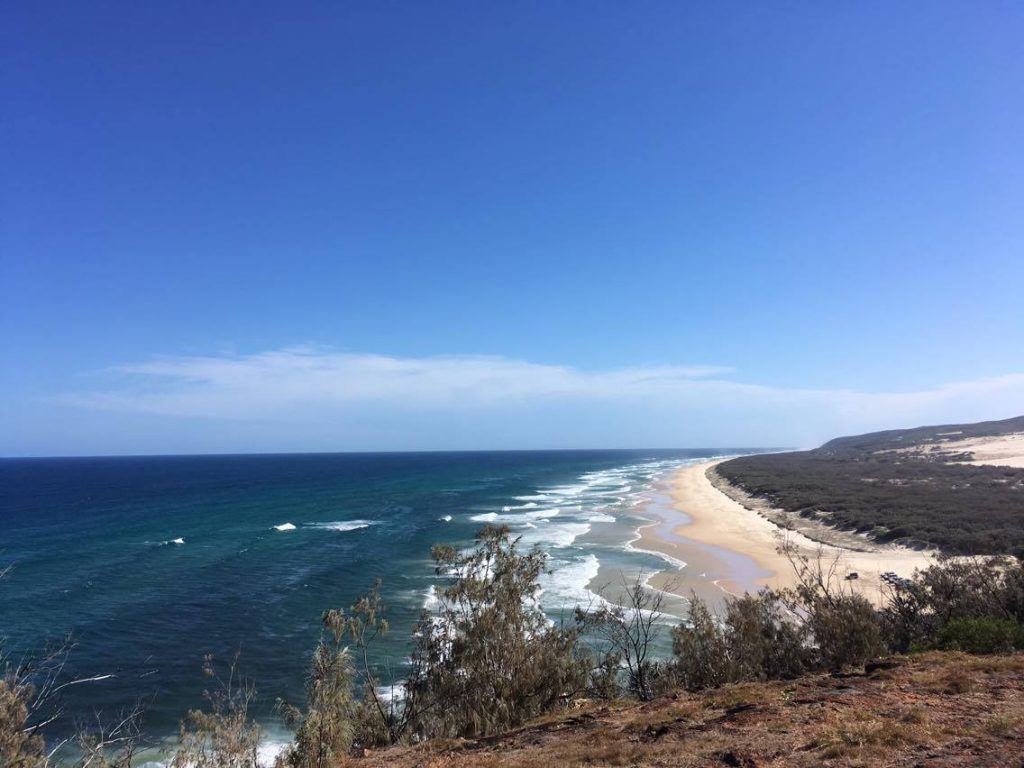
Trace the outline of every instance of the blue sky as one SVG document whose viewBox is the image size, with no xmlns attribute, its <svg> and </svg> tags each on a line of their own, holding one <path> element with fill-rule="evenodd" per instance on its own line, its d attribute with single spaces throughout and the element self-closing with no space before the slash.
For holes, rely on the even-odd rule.
<svg viewBox="0 0 1024 768">
<path fill-rule="evenodd" d="M 922 423 L 1024 414 L 1024 7 L 1015 3 L 173 3 L 10 3 L 0 8 L 0 327 L 0 455 L 294 450 L 663 446 L 809 445 L 837 434 Z"/>
</svg>

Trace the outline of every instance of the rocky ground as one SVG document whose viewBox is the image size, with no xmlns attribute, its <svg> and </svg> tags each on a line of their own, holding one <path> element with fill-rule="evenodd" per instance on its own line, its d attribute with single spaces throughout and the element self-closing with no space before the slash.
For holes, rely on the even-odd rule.
<svg viewBox="0 0 1024 768">
<path fill-rule="evenodd" d="M 576 708 L 500 736 L 477 740 L 435 741 L 412 747 L 377 751 L 349 761 L 350 767 L 435 768 L 521 766 L 787 766 L 987 766 L 1002 768 L 1024 766 L 1024 654 L 1001 656 L 970 656 L 954 653 L 932 653 L 908 657 L 896 657 L 869 665 L 864 673 L 849 675 L 819 675 L 792 681 L 733 685 L 702 693 L 678 693 L 650 702 L 576 702 Z"/>
</svg>

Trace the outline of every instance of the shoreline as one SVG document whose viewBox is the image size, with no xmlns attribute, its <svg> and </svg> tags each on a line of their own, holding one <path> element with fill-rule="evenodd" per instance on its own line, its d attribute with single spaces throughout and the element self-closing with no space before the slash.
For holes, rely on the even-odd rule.
<svg viewBox="0 0 1024 768">
<path fill-rule="evenodd" d="M 725 459 L 716 459 L 686 466 L 672 473 L 662 493 L 664 502 L 653 501 L 646 511 L 656 520 L 638 529 L 639 537 L 631 544 L 638 549 L 687 563 L 677 571 L 661 570 L 648 581 L 655 588 L 687 598 L 692 591 L 705 598 L 717 596 L 719 601 L 730 595 L 739 595 L 765 588 L 788 588 L 796 585 L 796 573 L 786 556 L 778 550 L 783 542 L 812 559 L 822 556 L 827 562 L 836 561 L 836 578 L 878 604 L 885 598 L 880 574 L 890 571 L 905 578 L 933 563 L 936 553 L 877 543 L 801 519 L 796 530 L 780 526 L 761 511 L 741 504 L 742 494 L 730 495 L 722 490 L 729 484 L 712 470 Z M 776 519 L 786 519 L 782 510 L 767 510 Z M 856 580 L 842 580 L 851 571 L 859 574 Z"/>
</svg>

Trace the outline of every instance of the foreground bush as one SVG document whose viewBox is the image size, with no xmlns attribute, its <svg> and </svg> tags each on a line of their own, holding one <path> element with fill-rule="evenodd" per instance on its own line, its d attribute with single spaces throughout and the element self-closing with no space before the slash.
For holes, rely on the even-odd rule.
<svg viewBox="0 0 1024 768">
<path fill-rule="evenodd" d="M 414 707 L 412 731 L 419 737 L 479 737 L 510 729 L 546 712 L 585 688 L 590 665 L 577 653 L 577 631 L 550 626 L 537 600 L 546 555 L 537 549 L 522 553 L 506 527 L 486 527 L 477 534 L 477 547 L 465 555 L 446 545 L 433 548 L 437 571 L 451 580 L 439 593 L 439 608 L 418 626 L 418 640 L 413 653 L 413 674 L 406 684 L 408 705 Z"/>
<path fill-rule="evenodd" d="M 1003 653 L 1015 650 L 1024 650 L 1024 626 L 1008 620 L 988 618 L 976 618 L 974 619 L 954 619 L 943 627 L 938 633 L 934 644 L 936 648 L 944 650 L 958 650 L 978 654 Z"/>
<path fill-rule="evenodd" d="M 907 652 L 916 647 L 929 647 L 943 628 L 951 622 L 964 619 L 996 619 L 1019 624 L 1024 623 L 1024 561 L 1018 558 L 996 558 L 962 559 L 942 558 L 935 564 L 916 574 L 914 578 L 893 586 L 880 616 L 885 640 L 892 652 Z"/>
<path fill-rule="evenodd" d="M 0 765 L 21 768 L 39 768 L 46 764 L 43 737 L 29 728 L 29 704 L 33 698 L 34 690 L 32 686 L 22 681 L 12 672 L 8 672 L 0 681 Z"/>
<path fill-rule="evenodd" d="M 180 726 L 178 743 L 170 762 L 171 768 L 259 768 L 258 752 L 263 730 L 249 718 L 248 710 L 256 695 L 255 686 L 238 676 L 237 657 L 222 670 L 215 662 L 212 656 L 207 656 L 204 661 L 203 673 L 216 684 L 204 693 L 208 708 L 188 711 Z"/>
<path fill-rule="evenodd" d="M 642 573 L 630 581 L 623 576 L 620 585 L 621 590 L 614 603 L 603 598 L 598 609 L 575 607 L 576 624 L 588 647 L 592 666 L 587 687 L 588 694 L 603 699 L 617 698 L 624 693 L 642 701 L 651 700 L 663 687 L 666 680 L 664 663 L 653 658 L 653 653 L 660 636 L 665 629 L 664 591 L 649 589 Z"/>
<path fill-rule="evenodd" d="M 713 615 L 705 603 L 695 596 L 691 598 L 688 621 L 678 626 L 673 632 L 673 649 L 675 660 L 671 670 L 674 682 L 690 690 L 716 687 L 727 683 L 797 677 L 812 667 L 814 662 L 813 649 L 807 645 L 807 626 L 789 616 L 787 605 L 779 593 L 767 590 L 758 594 L 729 599 L 721 622 Z"/>
<path fill-rule="evenodd" d="M 869 660 L 886 652 L 880 617 L 874 606 L 847 581 L 839 576 L 840 557 L 826 557 L 820 549 L 817 557 L 808 557 L 787 543 L 780 550 L 788 557 L 796 575 L 797 587 L 781 593 L 795 618 L 803 623 L 815 655 L 811 666 L 834 672 L 862 666 Z"/>
<path fill-rule="evenodd" d="M 346 620 L 342 611 L 332 610 L 323 614 L 321 639 L 314 652 L 306 682 L 307 704 L 305 711 L 293 706 L 281 705 L 287 723 L 297 727 L 294 744 L 278 760 L 279 766 L 290 768 L 329 768 L 350 751 L 353 739 L 354 704 L 352 694 L 353 672 L 349 650 L 343 643 L 346 631 Z"/>
</svg>

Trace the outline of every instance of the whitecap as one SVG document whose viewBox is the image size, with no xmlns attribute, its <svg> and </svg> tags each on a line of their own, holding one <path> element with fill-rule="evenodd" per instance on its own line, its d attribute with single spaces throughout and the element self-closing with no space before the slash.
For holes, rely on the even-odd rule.
<svg viewBox="0 0 1024 768">
<path fill-rule="evenodd" d="M 369 527 L 373 525 L 378 525 L 382 521 L 366 520 L 359 519 L 359 520 L 312 523 L 306 523 L 304 526 L 322 530 L 328 530 L 338 532 L 346 532 Z"/>
<path fill-rule="evenodd" d="M 469 518 L 475 522 L 502 523 L 514 526 L 526 525 L 529 521 L 544 520 L 558 516 L 561 511 L 557 508 L 545 508 L 541 509 L 532 509 L 524 512 L 500 514 L 495 512 L 480 513 Z"/>
<path fill-rule="evenodd" d="M 536 508 L 538 505 L 536 501 L 532 501 L 519 505 L 513 505 L 505 506 L 501 509 L 505 512 L 508 512 L 519 509 L 527 509 Z"/>
</svg>

